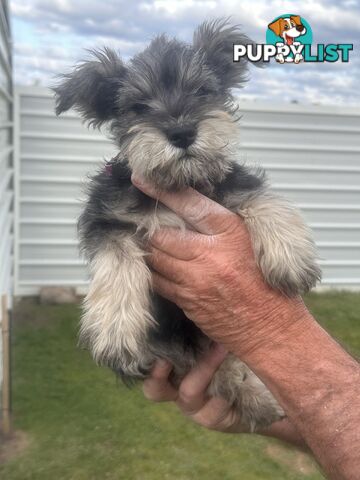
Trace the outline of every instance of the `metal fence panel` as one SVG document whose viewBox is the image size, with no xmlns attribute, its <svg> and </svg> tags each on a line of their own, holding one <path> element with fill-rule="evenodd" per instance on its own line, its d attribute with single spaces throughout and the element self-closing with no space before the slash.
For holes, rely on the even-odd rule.
<svg viewBox="0 0 360 480">
<path fill-rule="evenodd" d="M 18 160 L 19 166 L 19 193 L 18 197 L 19 219 L 19 236 L 17 240 L 16 285 L 16 295 L 36 295 L 42 286 L 53 285 L 68 285 L 77 287 L 81 290 L 86 287 L 87 279 L 86 270 L 78 254 L 76 231 L 76 221 L 80 211 L 83 187 L 86 176 L 100 166 L 104 157 L 110 157 L 116 151 L 105 136 L 96 131 L 89 131 L 81 122 L 78 116 L 72 112 L 58 118 L 54 115 L 54 104 L 50 91 L 35 87 L 18 87 L 16 94 L 17 114 L 20 127 L 20 136 Z"/>
<path fill-rule="evenodd" d="M 319 247 L 324 275 L 323 285 L 344 288 L 360 288 L 360 115 L 355 109 L 347 108 L 291 105 L 275 106 L 254 103 L 240 102 L 241 118 L 241 146 L 240 161 L 265 166 L 275 190 L 298 203 L 312 227 Z M 109 158 L 116 151 L 103 132 L 88 131 L 74 112 L 55 118 L 53 98 L 48 90 L 33 87 L 17 89 L 18 118 L 20 129 L 19 160 L 19 226 L 16 293 L 20 295 L 36 294 L 43 285 L 69 285 L 84 289 L 87 284 L 86 270 L 77 252 L 76 220 L 79 213 L 82 187 L 88 173 L 93 173 L 101 164 L 104 157 Z"/>
</svg>

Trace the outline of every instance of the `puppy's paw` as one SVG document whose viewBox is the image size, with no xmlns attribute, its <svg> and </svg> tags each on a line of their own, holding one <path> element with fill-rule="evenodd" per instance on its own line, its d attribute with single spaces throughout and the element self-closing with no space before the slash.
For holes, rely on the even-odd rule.
<svg viewBox="0 0 360 480">
<path fill-rule="evenodd" d="M 241 416 L 241 423 L 247 431 L 254 432 L 258 431 L 269 426 L 273 423 L 286 417 L 285 413 L 269 391 L 264 387 L 263 391 L 256 394 L 249 392 L 243 396 L 241 403 L 237 401 L 236 405 L 240 412 Z"/>
<path fill-rule="evenodd" d="M 242 426 L 246 431 L 253 432 L 266 427 L 279 420 L 285 417 L 284 412 L 271 393 L 255 374 L 242 362 L 233 355 L 229 355 L 225 360 L 215 375 L 209 389 L 211 395 L 224 398 L 238 411 Z"/>
<path fill-rule="evenodd" d="M 301 295 L 310 291 L 321 278 L 321 271 L 317 262 L 315 245 L 311 237 L 309 229 L 305 225 L 300 222 L 300 218 L 296 215 L 292 216 L 293 223 L 289 218 L 286 224 L 280 223 L 273 225 L 263 237 L 262 248 L 256 250 L 257 262 L 267 283 L 274 288 L 289 296 Z"/>
<path fill-rule="evenodd" d="M 321 271 L 317 263 L 317 254 L 315 245 L 310 231 L 299 212 L 295 207 L 285 200 L 269 192 L 268 192 L 253 199 L 246 211 L 244 219 L 249 230 L 257 263 L 267 283 L 274 288 L 290 296 L 307 293 L 321 278 Z"/>
<path fill-rule="evenodd" d="M 277 246 L 277 265 L 273 265 L 273 258 L 271 254 L 264 253 L 261 257 L 258 262 L 267 283 L 272 287 L 280 291 L 289 296 L 301 295 L 310 291 L 321 279 L 321 270 L 312 254 L 314 248 L 304 239 L 303 245 L 298 241 L 296 246 L 282 244 Z"/>
</svg>

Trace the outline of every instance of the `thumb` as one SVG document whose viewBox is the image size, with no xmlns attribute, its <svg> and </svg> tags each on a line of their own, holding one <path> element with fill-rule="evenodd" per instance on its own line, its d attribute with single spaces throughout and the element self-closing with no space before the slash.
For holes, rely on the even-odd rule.
<svg viewBox="0 0 360 480">
<path fill-rule="evenodd" d="M 190 187 L 178 192 L 171 192 L 160 190 L 142 178 L 132 175 L 132 182 L 139 190 L 151 197 L 158 200 L 182 218 L 198 232 L 209 235 L 223 233 L 233 226 L 234 222 L 238 222 L 238 216 Z"/>
</svg>

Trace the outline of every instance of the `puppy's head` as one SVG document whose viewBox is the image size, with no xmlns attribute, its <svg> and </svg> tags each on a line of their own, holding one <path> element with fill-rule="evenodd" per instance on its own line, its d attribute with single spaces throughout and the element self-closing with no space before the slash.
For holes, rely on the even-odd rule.
<svg viewBox="0 0 360 480">
<path fill-rule="evenodd" d="M 306 33 L 306 27 L 302 24 L 300 16 L 295 16 L 291 16 L 288 18 L 280 18 L 267 26 L 275 33 L 275 34 L 283 39 L 285 44 L 290 45 L 293 43 L 294 39 Z"/>
<path fill-rule="evenodd" d="M 231 89 L 242 85 L 246 78 L 246 65 L 244 59 L 239 63 L 233 63 L 233 43 L 244 44 L 252 42 L 235 26 L 230 26 L 224 19 L 209 23 L 205 23 L 196 30 L 192 46 L 163 36 L 156 37 L 145 50 L 125 64 L 114 52 L 108 49 L 93 52 L 94 59 L 81 64 L 60 83 L 55 89 L 58 114 L 72 107 L 76 108 L 89 123 L 97 126 L 109 121 L 112 134 L 133 171 L 146 177 L 162 188 L 182 188 L 189 185 L 210 184 L 223 178 L 229 168 L 232 151 L 237 135 Z"/>
</svg>

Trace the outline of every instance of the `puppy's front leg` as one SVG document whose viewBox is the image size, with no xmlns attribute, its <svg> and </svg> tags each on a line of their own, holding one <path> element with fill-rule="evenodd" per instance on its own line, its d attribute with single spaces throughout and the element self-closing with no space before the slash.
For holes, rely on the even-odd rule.
<svg viewBox="0 0 360 480">
<path fill-rule="evenodd" d="M 235 211 L 244 218 L 251 237 L 255 256 L 258 264 L 268 284 L 288 295 L 302 294 L 310 290 L 321 277 L 321 271 L 317 263 L 317 257 L 316 248 L 310 231 L 297 208 L 281 197 L 269 191 L 264 191 L 249 193 L 247 198 L 243 196 L 239 206 Z"/>
<path fill-rule="evenodd" d="M 279 42 L 275 44 L 277 45 L 275 46 L 280 47 L 279 51 L 281 52 L 277 54 L 275 58 L 277 62 L 283 64 L 285 61 L 284 52 L 283 54 L 284 44 L 280 42 Z"/>
<path fill-rule="evenodd" d="M 91 281 L 89 290 L 84 302 L 84 313 L 82 318 L 80 334 L 80 341 L 85 343 L 98 363 L 111 367 L 122 375 L 141 378 L 153 360 L 146 346 L 146 341 L 148 330 L 155 322 L 150 312 L 150 290 L 151 274 L 144 260 L 145 254 L 131 235 L 112 233 L 100 246 L 90 262 Z"/>
</svg>

